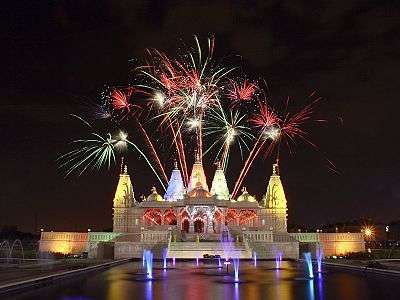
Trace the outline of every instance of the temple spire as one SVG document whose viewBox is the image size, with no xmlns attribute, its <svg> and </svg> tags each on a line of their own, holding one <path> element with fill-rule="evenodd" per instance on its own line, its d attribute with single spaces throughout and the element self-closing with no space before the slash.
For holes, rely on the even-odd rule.
<svg viewBox="0 0 400 300">
<path fill-rule="evenodd" d="M 274 209 L 287 209 L 287 203 L 285 194 L 283 186 L 280 178 L 279 171 L 279 167 L 278 163 L 274 163 L 272 170 L 272 174 L 269 181 L 266 194 L 264 196 L 263 200 L 264 204 L 267 208 Z"/>
<path fill-rule="evenodd" d="M 195 154 L 195 162 L 193 166 L 192 171 L 189 182 L 188 189 L 189 192 L 195 188 L 196 186 L 200 186 L 204 189 L 208 191 L 209 189 L 208 187 L 206 178 L 202 163 L 200 159 L 200 156 L 198 151 L 196 149 Z"/>
<path fill-rule="evenodd" d="M 222 200 L 229 200 L 229 190 L 227 184 L 226 178 L 220 163 L 218 161 L 217 166 L 217 167 L 212 183 L 211 190 L 211 194 L 216 196 L 217 199 Z"/>
<path fill-rule="evenodd" d="M 164 198 L 167 201 L 174 201 L 183 199 L 184 190 L 184 186 L 180 170 L 178 168 L 177 162 L 175 159 L 174 164 L 174 168 L 172 172 Z"/>
<path fill-rule="evenodd" d="M 124 162 L 122 157 L 121 162 L 121 169 L 118 183 L 113 202 L 113 206 L 116 207 L 131 207 L 134 203 L 135 202 L 133 189 L 130 177 L 127 170 L 127 166 Z"/>
</svg>

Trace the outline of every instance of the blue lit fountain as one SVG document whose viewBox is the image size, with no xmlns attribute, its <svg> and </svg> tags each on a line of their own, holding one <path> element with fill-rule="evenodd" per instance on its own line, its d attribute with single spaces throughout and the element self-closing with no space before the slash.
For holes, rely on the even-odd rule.
<svg viewBox="0 0 400 300">
<path fill-rule="evenodd" d="M 253 258 L 255 268 L 257 265 L 257 254 L 254 250 L 253 254 Z"/>
<path fill-rule="evenodd" d="M 306 252 L 305 254 L 304 252 L 304 256 L 308 273 L 308 277 L 311 279 L 313 279 L 314 278 L 313 269 L 311 254 L 310 252 Z"/>
<path fill-rule="evenodd" d="M 146 273 L 146 277 L 148 280 L 152 280 L 153 278 L 152 272 L 153 262 L 153 253 L 149 250 L 145 250 L 144 253 L 145 262 L 147 274 Z"/>
<path fill-rule="evenodd" d="M 275 256 L 276 269 L 280 269 L 281 268 L 282 258 L 282 252 L 278 251 Z"/>
</svg>

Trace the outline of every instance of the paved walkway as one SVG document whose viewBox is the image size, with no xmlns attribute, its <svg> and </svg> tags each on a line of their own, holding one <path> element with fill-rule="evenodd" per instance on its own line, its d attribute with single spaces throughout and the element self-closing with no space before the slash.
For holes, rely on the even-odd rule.
<svg viewBox="0 0 400 300">
<path fill-rule="evenodd" d="M 84 268 L 90 266 L 96 265 L 110 261 L 108 260 L 89 260 L 81 259 L 79 260 L 69 259 L 67 260 L 47 260 L 29 261 L 24 263 L 18 264 L 10 264 L 0 263 L 0 286 L 3 285 L 19 281 L 26 280 L 48 275 L 56 274 L 62 272 L 74 270 Z"/>
</svg>

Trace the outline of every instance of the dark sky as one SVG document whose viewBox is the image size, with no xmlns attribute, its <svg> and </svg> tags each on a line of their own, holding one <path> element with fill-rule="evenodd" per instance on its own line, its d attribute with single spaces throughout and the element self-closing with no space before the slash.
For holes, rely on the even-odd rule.
<svg viewBox="0 0 400 300">
<path fill-rule="evenodd" d="M 111 226 L 111 205 L 117 177 L 117 170 L 66 180 L 57 170 L 55 158 L 66 150 L 67 142 L 81 133 L 81 127 L 68 116 L 84 98 L 94 99 L 106 83 L 111 85 L 128 81 L 131 57 L 142 61 L 145 47 L 156 47 L 173 54 L 182 42 L 190 44 L 194 33 L 204 38 L 215 33 L 217 56 L 236 54 L 243 56 L 243 64 L 251 74 L 267 81 L 274 99 L 279 102 L 287 96 L 300 101 L 315 89 L 324 99 L 320 112 L 331 122 L 312 129 L 313 139 L 329 159 L 334 162 L 340 174 L 335 174 L 328 169 L 321 154 L 300 145 L 293 157 L 284 154 L 281 170 L 289 204 L 289 222 L 310 225 L 368 216 L 383 221 L 399 219 L 400 191 L 398 125 L 400 74 L 400 7 L 393 1 L 304 1 L 300 4 L 290 1 L 96 1 L 11 1 L 1 9 L 1 89 L 0 132 L 2 138 L 0 176 L 0 226 L 13 223 L 23 230 L 33 230 L 36 213 L 38 226 L 51 230 L 100 230 Z M 259 196 L 264 193 L 271 170 L 271 161 L 260 160 L 245 182 L 249 190 Z M 132 153 L 129 159 L 135 194 L 148 193 L 155 179 L 142 169 Z M 231 188 L 234 179 L 229 179 Z"/>
</svg>

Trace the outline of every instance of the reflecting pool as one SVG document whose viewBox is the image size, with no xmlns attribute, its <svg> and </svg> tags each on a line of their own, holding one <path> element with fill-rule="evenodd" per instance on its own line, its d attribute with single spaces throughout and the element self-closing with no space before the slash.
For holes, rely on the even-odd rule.
<svg viewBox="0 0 400 300">
<path fill-rule="evenodd" d="M 9 299 L 58 299 L 63 300 L 114 299 L 189 299 L 193 300 L 214 299 L 351 299 L 400 299 L 400 277 L 392 277 L 355 272 L 341 271 L 337 269 L 328 269 L 322 273 L 316 273 L 314 279 L 309 279 L 307 275 L 308 271 L 304 263 L 282 261 L 279 269 L 275 267 L 276 261 L 257 261 L 257 268 L 252 261 L 240 261 L 239 282 L 235 282 L 233 263 L 228 269 L 218 267 L 218 261 L 207 263 L 200 261 L 198 266 L 192 261 L 183 262 L 177 260 L 174 267 L 170 261 L 168 270 L 163 270 L 163 261 L 154 261 L 153 280 L 146 280 L 146 269 L 141 261 L 128 263 L 95 273 L 86 274 L 73 279 L 65 280 L 53 285 L 20 294 L 9 296 Z"/>
</svg>

